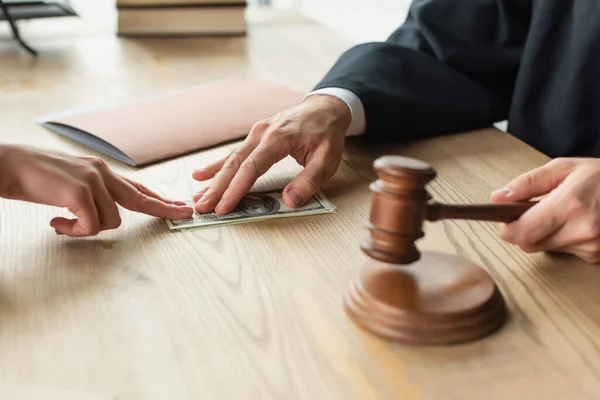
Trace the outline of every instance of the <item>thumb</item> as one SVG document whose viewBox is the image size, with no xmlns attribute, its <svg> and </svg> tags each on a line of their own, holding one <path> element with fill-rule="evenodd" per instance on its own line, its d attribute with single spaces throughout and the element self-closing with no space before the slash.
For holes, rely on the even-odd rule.
<svg viewBox="0 0 600 400">
<path fill-rule="evenodd" d="M 322 156 L 311 159 L 302 172 L 286 186 L 283 193 L 283 197 L 286 204 L 291 207 L 298 207 L 302 205 L 318 190 L 321 185 L 335 173 L 336 168 L 332 168 L 334 164 L 332 160 L 327 157 Z"/>
<path fill-rule="evenodd" d="M 573 171 L 575 165 L 571 160 L 565 159 L 557 159 L 551 161 L 543 166 L 532 170 L 517 177 L 507 184 L 504 188 L 494 191 L 491 196 L 493 202 L 523 201 L 546 194 L 558 187 L 563 180 Z"/>
</svg>

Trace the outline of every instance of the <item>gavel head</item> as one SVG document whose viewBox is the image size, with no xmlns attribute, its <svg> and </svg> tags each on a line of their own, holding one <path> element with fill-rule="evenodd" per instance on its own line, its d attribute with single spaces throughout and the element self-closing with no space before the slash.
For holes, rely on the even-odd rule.
<svg viewBox="0 0 600 400">
<path fill-rule="evenodd" d="M 369 186 L 372 193 L 372 201 L 370 215 L 367 225 L 369 236 L 360 247 L 371 258 L 388 263 L 401 264 L 408 264 L 418 260 L 420 255 L 415 245 L 416 241 L 423 236 L 422 226 L 426 216 L 428 202 L 430 197 L 426 190 L 426 185 L 435 178 L 436 172 L 430 165 L 422 161 L 400 156 L 384 156 L 375 160 L 373 166 L 379 178 Z"/>
</svg>

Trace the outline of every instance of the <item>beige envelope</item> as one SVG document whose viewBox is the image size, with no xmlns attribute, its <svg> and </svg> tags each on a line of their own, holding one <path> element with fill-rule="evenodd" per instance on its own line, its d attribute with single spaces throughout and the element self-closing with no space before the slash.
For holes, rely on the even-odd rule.
<svg viewBox="0 0 600 400">
<path fill-rule="evenodd" d="M 83 144 L 131 166 L 140 166 L 209 147 L 246 136 L 254 123 L 272 116 L 302 101 L 303 93 L 268 82 L 242 77 L 232 77 L 171 94 L 116 107 L 44 117 L 38 122 L 50 130 Z"/>
</svg>

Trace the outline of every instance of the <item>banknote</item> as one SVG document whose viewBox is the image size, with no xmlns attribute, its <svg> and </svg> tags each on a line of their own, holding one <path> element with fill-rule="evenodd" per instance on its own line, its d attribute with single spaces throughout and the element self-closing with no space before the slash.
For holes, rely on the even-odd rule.
<svg viewBox="0 0 600 400">
<path fill-rule="evenodd" d="M 235 209 L 230 213 L 222 215 L 218 215 L 214 212 L 202 214 L 196 213 L 190 218 L 179 220 L 166 220 L 170 229 L 185 230 L 206 228 L 259 221 L 263 220 L 314 215 L 332 213 L 336 211 L 335 207 L 325 196 L 321 191 L 317 191 L 306 204 L 297 208 L 291 208 L 286 205 L 283 200 L 283 190 L 276 190 L 261 192 L 253 192 L 243 197 Z M 189 200 L 188 204 L 193 207 L 193 202 Z"/>
</svg>

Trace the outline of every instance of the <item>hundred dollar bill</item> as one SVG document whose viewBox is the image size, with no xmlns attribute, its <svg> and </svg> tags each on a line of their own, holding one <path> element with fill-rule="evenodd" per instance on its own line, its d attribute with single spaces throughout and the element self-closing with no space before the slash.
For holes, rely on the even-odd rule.
<svg viewBox="0 0 600 400">
<path fill-rule="evenodd" d="M 186 230 L 191 229 L 197 229 L 252 222 L 271 219 L 334 213 L 336 210 L 334 205 L 328 201 L 322 192 L 318 191 L 306 204 L 301 207 L 295 208 L 290 208 L 283 202 L 283 189 L 263 192 L 254 192 L 244 196 L 235 209 L 230 214 L 218 215 L 214 212 L 201 214 L 195 212 L 193 216 L 189 218 L 180 220 L 166 220 L 170 229 Z M 193 206 L 193 201 L 187 201 L 188 205 Z"/>
</svg>

